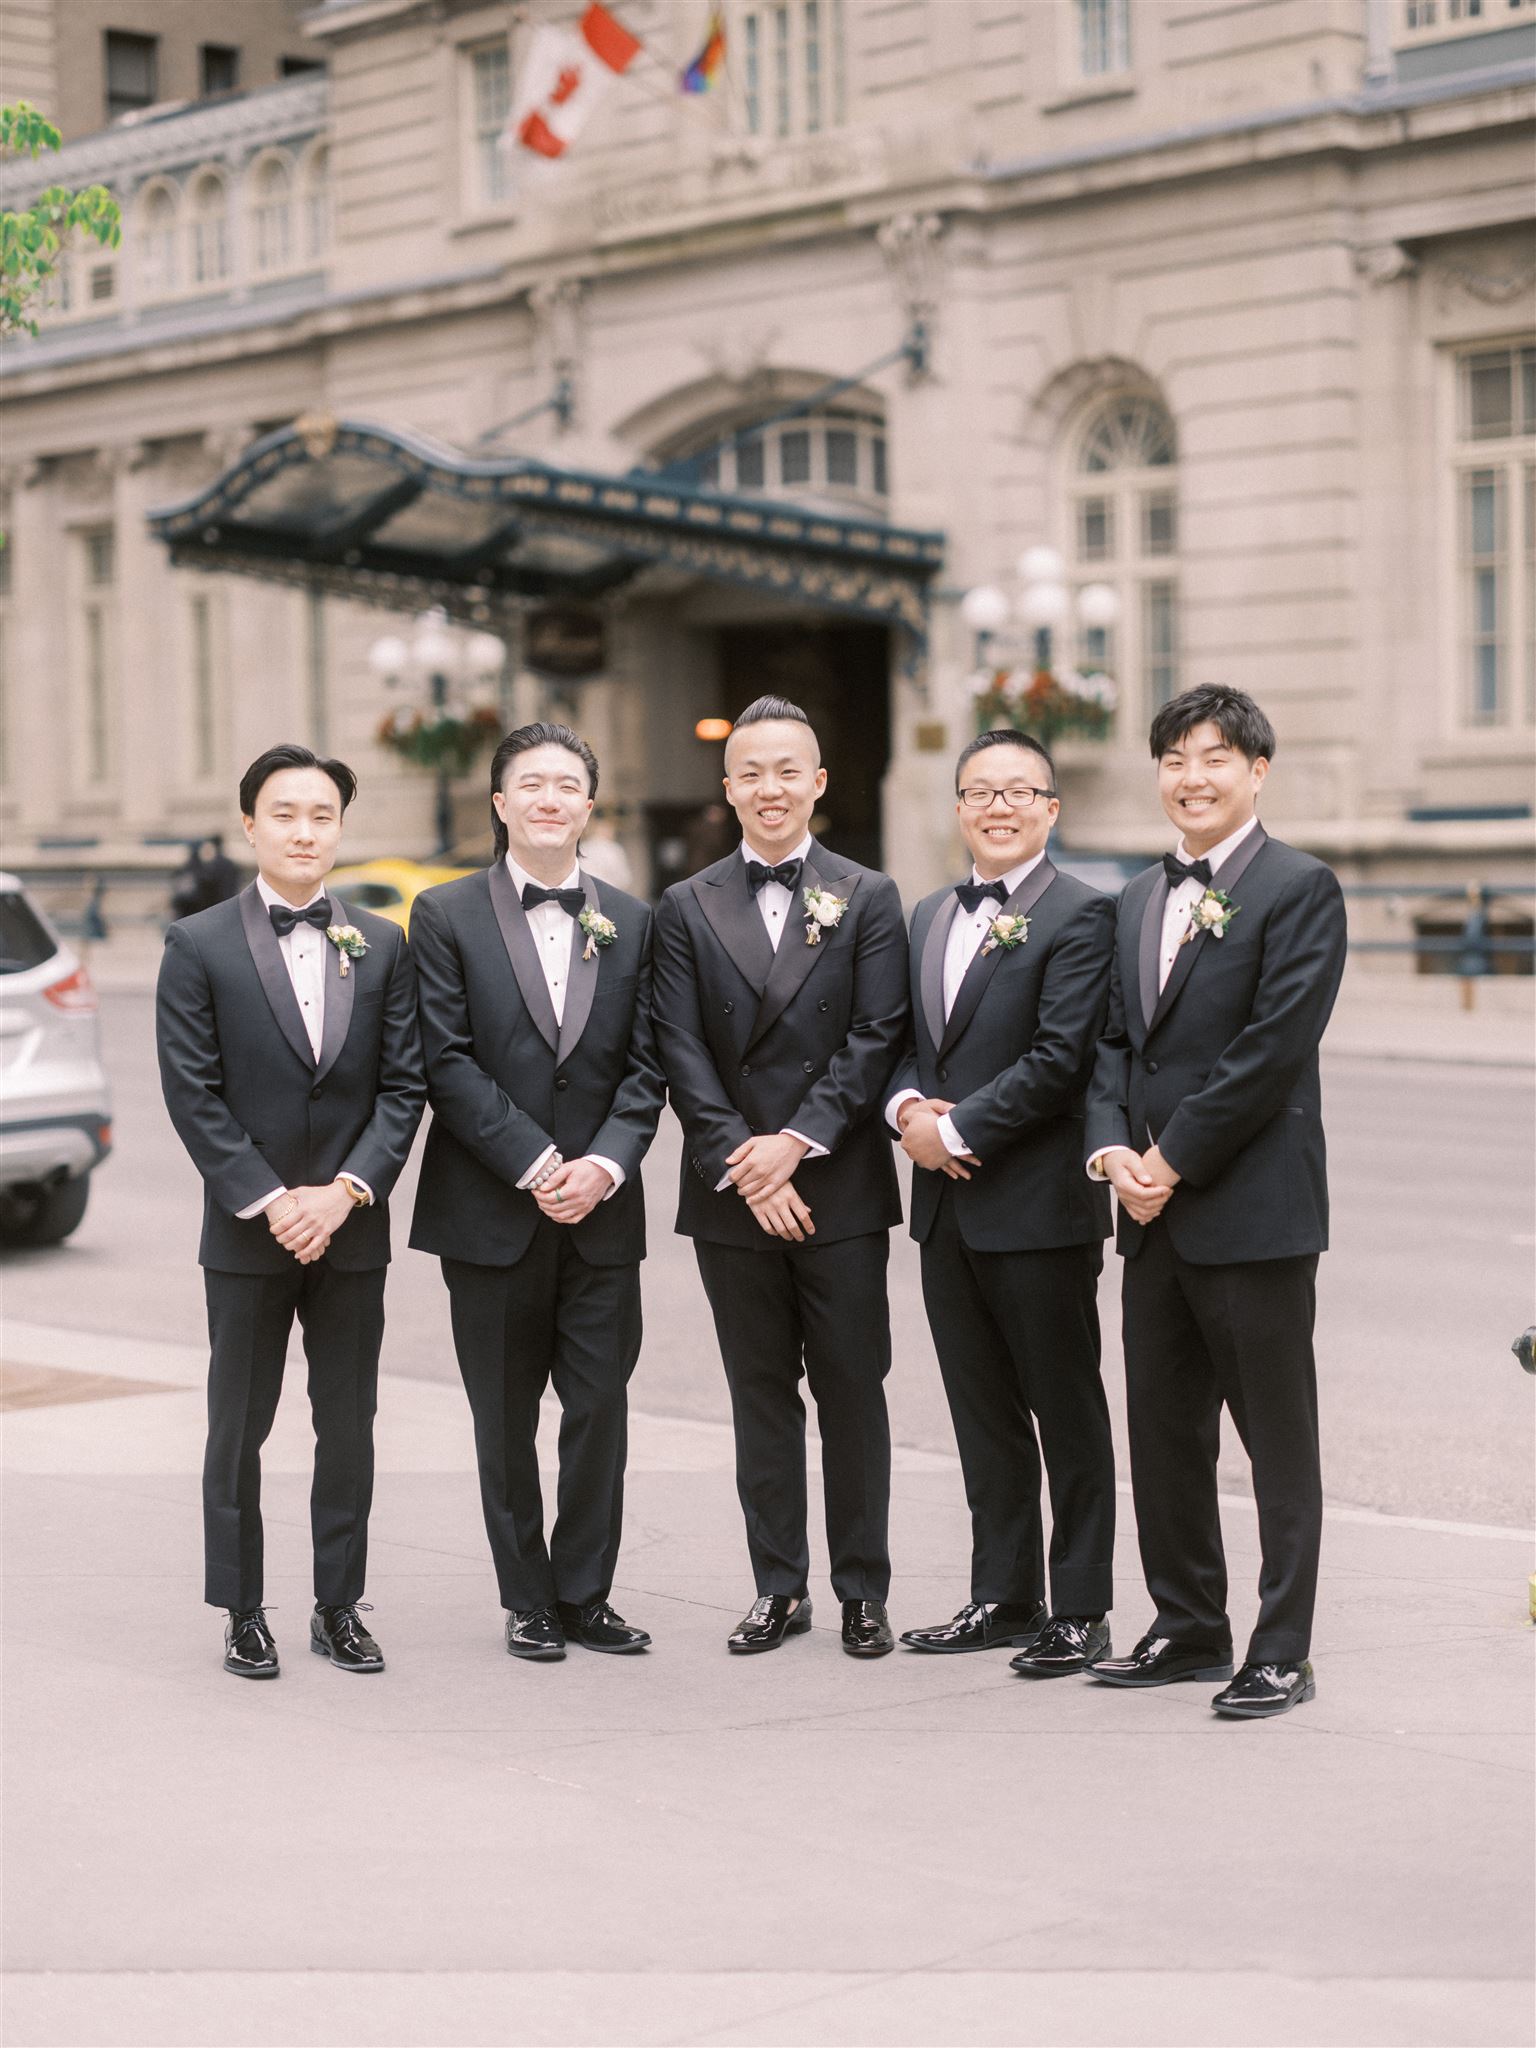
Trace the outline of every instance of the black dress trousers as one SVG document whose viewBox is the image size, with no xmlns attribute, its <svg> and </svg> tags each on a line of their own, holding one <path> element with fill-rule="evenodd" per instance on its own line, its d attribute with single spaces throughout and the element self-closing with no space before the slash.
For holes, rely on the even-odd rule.
<svg viewBox="0 0 1536 2048">
<path fill-rule="evenodd" d="M 1192 1264 L 1176 1252 L 1160 1218 L 1146 1229 L 1137 1256 L 1125 1260 L 1122 1295 L 1130 1452 L 1140 1548 L 1147 1585 L 1157 1609 L 1155 1632 L 1178 1642 L 1224 1648 L 1231 1643 L 1226 1568 L 1216 1495 L 1221 1406 L 1227 1406 L 1251 1463 L 1261 1545 L 1260 1606 L 1246 1661 L 1300 1661 L 1309 1655 L 1321 1536 L 1322 1506 L 1314 1350 L 1316 1255 L 1219 1265 Z"/>
<path fill-rule="evenodd" d="M 822 1448 L 824 1499 L 832 1585 L 839 1600 L 886 1600 L 889 1587 L 888 1527 L 890 1440 L 884 1385 L 891 1357 L 887 1284 L 889 1234 L 883 1231 L 823 1245 L 769 1246 L 759 1250 L 695 1240 L 698 1265 L 713 1314 L 732 1401 L 739 1489 L 757 1593 L 804 1597 L 809 1587 L 804 1408 L 798 1386 L 803 1373 L 816 1404 Z"/>
<path fill-rule="evenodd" d="M 316 1443 L 311 1498 L 315 1598 L 328 1606 L 353 1604 L 363 1596 L 374 1467 L 372 1437 L 387 1267 L 339 1271 L 325 1258 L 305 1266 L 295 1261 L 278 1273 L 250 1274 L 204 1269 L 211 1351 L 208 1397 L 209 1428 L 203 1472 L 206 1602 L 239 1611 L 263 1604 L 263 1532 L 260 1508 L 260 1451 L 272 1427 L 281 1392 L 285 1357 L 295 1314 L 301 1322 Z"/>
<path fill-rule="evenodd" d="M 627 1441 L 627 1386 L 642 1346 L 639 1264 L 589 1265 L 574 1245 L 570 1229 L 540 1216 L 527 1252 L 515 1265 L 490 1266 L 443 1258 L 458 1362 L 473 1416 L 483 1509 L 503 1608 L 522 1611 L 564 1602 L 580 1605 L 609 1597 L 620 1544 Z M 536 1440 L 541 1396 L 551 1381 L 562 1409 L 556 1519 L 547 1544 Z"/>
<path fill-rule="evenodd" d="M 966 1247 L 957 1228 L 953 1184 L 946 1179 L 920 1260 L 925 1304 L 956 1435 L 973 1525 L 972 1600 L 1036 1604 L 1047 1595 L 1041 1507 L 1041 1456 L 1051 1499 L 1050 1606 L 1057 1613 L 1096 1616 L 1112 1606 L 1116 1463 L 1103 1381 L 1096 1287 L 1104 1256 L 1101 1242 L 1049 1249 L 979 1252 Z"/>
</svg>

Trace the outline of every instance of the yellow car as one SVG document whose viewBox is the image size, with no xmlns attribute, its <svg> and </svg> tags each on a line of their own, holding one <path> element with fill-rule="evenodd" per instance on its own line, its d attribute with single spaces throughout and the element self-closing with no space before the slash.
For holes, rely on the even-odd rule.
<svg viewBox="0 0 1536 2048">
<path fill-rule="evenodd" d="M 363 909 L 396 923 L 408 932 L 411 906 L 421 891 L 473 871 L 459 866 L 424 864 L 402 858 L 384 858 L 334 870 L 326 882 L 348 907 Z"/>
</svg>

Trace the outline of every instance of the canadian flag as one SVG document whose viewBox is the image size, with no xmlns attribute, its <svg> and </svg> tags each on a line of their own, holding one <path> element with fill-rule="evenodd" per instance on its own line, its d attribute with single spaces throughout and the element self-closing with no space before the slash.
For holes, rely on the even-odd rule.
<svg viewBox="0 0 1536 2048">
<path fill-rule="evenodd" d="M 573 142 L 616 76 L 623 73 L 643 46 L 607 10 L 593 0 L 577 29 L 550 25 L 541 26 L 534 35 L 518 83 L 518 90 L 501 139 L 505 149 L 524 148 L 546 158 L 559 158 Z"/>
</svg>

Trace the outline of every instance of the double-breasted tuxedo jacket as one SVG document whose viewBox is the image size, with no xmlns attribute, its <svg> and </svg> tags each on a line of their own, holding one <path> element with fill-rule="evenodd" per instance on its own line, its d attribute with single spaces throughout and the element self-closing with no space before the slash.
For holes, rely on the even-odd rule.
<svg viewBox="0 0 1536 2048">
<path fill-rule="evenodd" d="M 1107 1010 L 1115 915 L 1111 900 L 1055 868 L 1047 855 L 996 913 L 1029 919 L 1024 943 L 974 952 L 946 1016 L 944 967 L 959 900 L 951 887 L 935 892 L 916 906 L 911 936 L 912 1041 L 892 1089 L 950 1101 L 953 1128 L 980 1162 L 967 1181 L 919 1168 L 913 1173 L 911 1231 L 921 1246 L 925 1303 L 956 1431 L 973 1524 L 972 1600 L 1035 1604 L 1046 1594 L 1040 1495 L 1042 1449 L 1054 1504 L 1049 1591 L 1055 1612 L 1099 1615 L 1112 1604 L 1114 1450 L 1101 1378 L 1096 1286 L 1110 1224 L 1109 1191 L 1083 1173 L 1085 1091 Z"/>
<path fill-rule="evenodd" d="M 486 870 L 427 891 L 415 901 L 412 924 L 432 1119 L 425 1146 L 410 1243 L 441 1258 L 451 1301 L 456 1350 L 475 1420 L 483 1505 L 503 1606 L 516 1610 L 603 1599 L 610 1589 L 621 1533 L 628 1383 L 642 1341 L 638 1267 L 646 1252 L 641 1168 L 666 1097 L 651 1023 L 652 915 L 649 906 L 582 871 L 586 904 L 617 928 L 611 945 L 593 946 L 573 918 L 562 1014 L 558 1021 L 528 919 L 504 859 Z M 532 1194 L 517 1186 L 553 1144 L 568 1163 L 596 1153 L 622 1170 L 622 1184 L 578 1223 L 564 1226 L 542 1216 Z M 535 1441 L 539 1398 L 551 1379 L 563 1407 L 559 1515 L 546 1545 Z"/>
<path fill-rule="evenodd" d="M 329 899 L 332 922 L 355 924 L 367 943 L 343 976 L 338 949 L 325 946 L 322 1038 L 317 1060 L 267 911 L 253 883 L 238 896 L 168 928 L 155 1003 L 160 1073 L 169 1116 L 205 1183 L 201 1244 L 211 1332 L 210 1429 L 204 1476 L 206 1595 L 211 1604 L 247 1609 L 263 1598 L 258 1456 L 275 1414 L 293 1315 L 303 1322 L 317 1441 L 312 1515 L 317 1599 L 345 1605 L 362 1593 L 372 1476 L 371 1439 L 385 1272 L 390 1255 L 388 1196 L 409 1153 L 425 1100 L 414 978 L 403 933 L 393 924 Z M 265 1215 L 238 1216 L 278 1186 L 323 1185 L 345 1172 L 366 1183 L 374 1199 L 340 1225 L 322 1259 L 304 1267 L 272 1237 Z"/>
<path fill-rule="evenodd" d="M 1255 828 L 1216 869 L 1212 883 L 1236 908 L 1222 936 L 1203 931 L 1181 945 L 1160 992 L 1158 970 L 1168 883 L 1161 865 L 1132 880 L 1120 901 L 1108 1021 L 1090 1087 L 1086 1151 L 1157 1144 L 1181 1180 L 1161 1216 L 1145 1229 L 1121 1210 L 1117 1242 L 1127 1261 L 1123 1303 L 1133 1477 L 1143 1561 L 1163 1636 L 1220 1648 L 1231 1642 L 1215 1482 L 1218 1411 L 1225 1400 L 1252 1459 L 1263 1555 L 1258 1623 L 1248 1649 L 1250 1661 L 1300 1660 L 1310 1639 L 1321 1522 L 1313 1335 L 1317 1257 L 1327 1245 L 1328 1210 L 1318 1051 L 1343 972 L 1347 929 L 1340 885 L 1325 864 Z"/>
<path fill-rule="evenodd" d="M 894 1166 L 880 1118 L 907 1024 L 906 939 L 899 898 L 891 880 L 813 844 L 799 881 L 847 901 L 841 920 L 808 944 L 805 912 L 791 908 L 775 951 L 751 892 L 740 851 L 667 891 L 657 912 L 656 1001 L 657 1044 L 685 1141 L 676 1229 L 693 1239 L 732 1391 L 741 1490 L 758 1593 L 804 1594 L 807 1569 L 803 1413 L 796 1386 L 803 1369 L 819 1408 L 834 1586 L 843 1600 L 886 1597 L 889 1444 L 882 1378 L 889 1366 L 888 1232 L 901 1216 Z M 749 1137 L 788 1128 L 826 1152 L 803 1159 L 793 1183 L 812 1211 L 815 1235 L 799 1246 L 767 1234 L 733 1187 L 720 1188 L 729 1155 Z"/>
</svg>

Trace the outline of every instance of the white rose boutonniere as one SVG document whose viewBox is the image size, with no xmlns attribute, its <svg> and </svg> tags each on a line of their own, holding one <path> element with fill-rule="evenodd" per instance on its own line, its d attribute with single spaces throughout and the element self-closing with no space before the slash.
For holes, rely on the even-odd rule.
<svg viewBox="0 0 1536 2048">
<path fill-rule="evenodd" d="M 983 956 L 996 949 L 1013 950 L 1027 941 L 1029 927 L 1029 918 L 1019 915 L 999 915 L 989 923 L 987 936 L 980 950 Z"/>
<path fill-rule="evenodd" d="M 1180 944 L 1187 943 L 1203 932 L 1209 932 L 1214 939 L 1220 939 L 1240 907 L 1231 904 L 1225 892 L 1208 887 L 1192 907 L 1189 923 Z"/>
<path fill-rule="evenodd" d="M 810 885 L 803 891 L 803 900 L 806 917 L 806 944 L 819 945 L 823 929 L 836 929 L 847 907 L 847 899 L 840 899 L 816 885 Z"/>
<path fill-rule="evenodd" d="M 586 936 L 586 943 L 582 955 L 583 960 L 593 959 L 595 949 L 610 946 L 618 936 L 617 926 L 610 920 L 588 906 L 578 915 L 578 924 Z"/>
<path fill-rule="evenodd" d="M 368 943 L 361 932 L 351 924 L 327 926 L 326 938 L 336 946 L 339 954 L 339 978 L 346 978 L 350 970 L 350 959 L 361 957 L 368 949 Z"/>
</svg>

